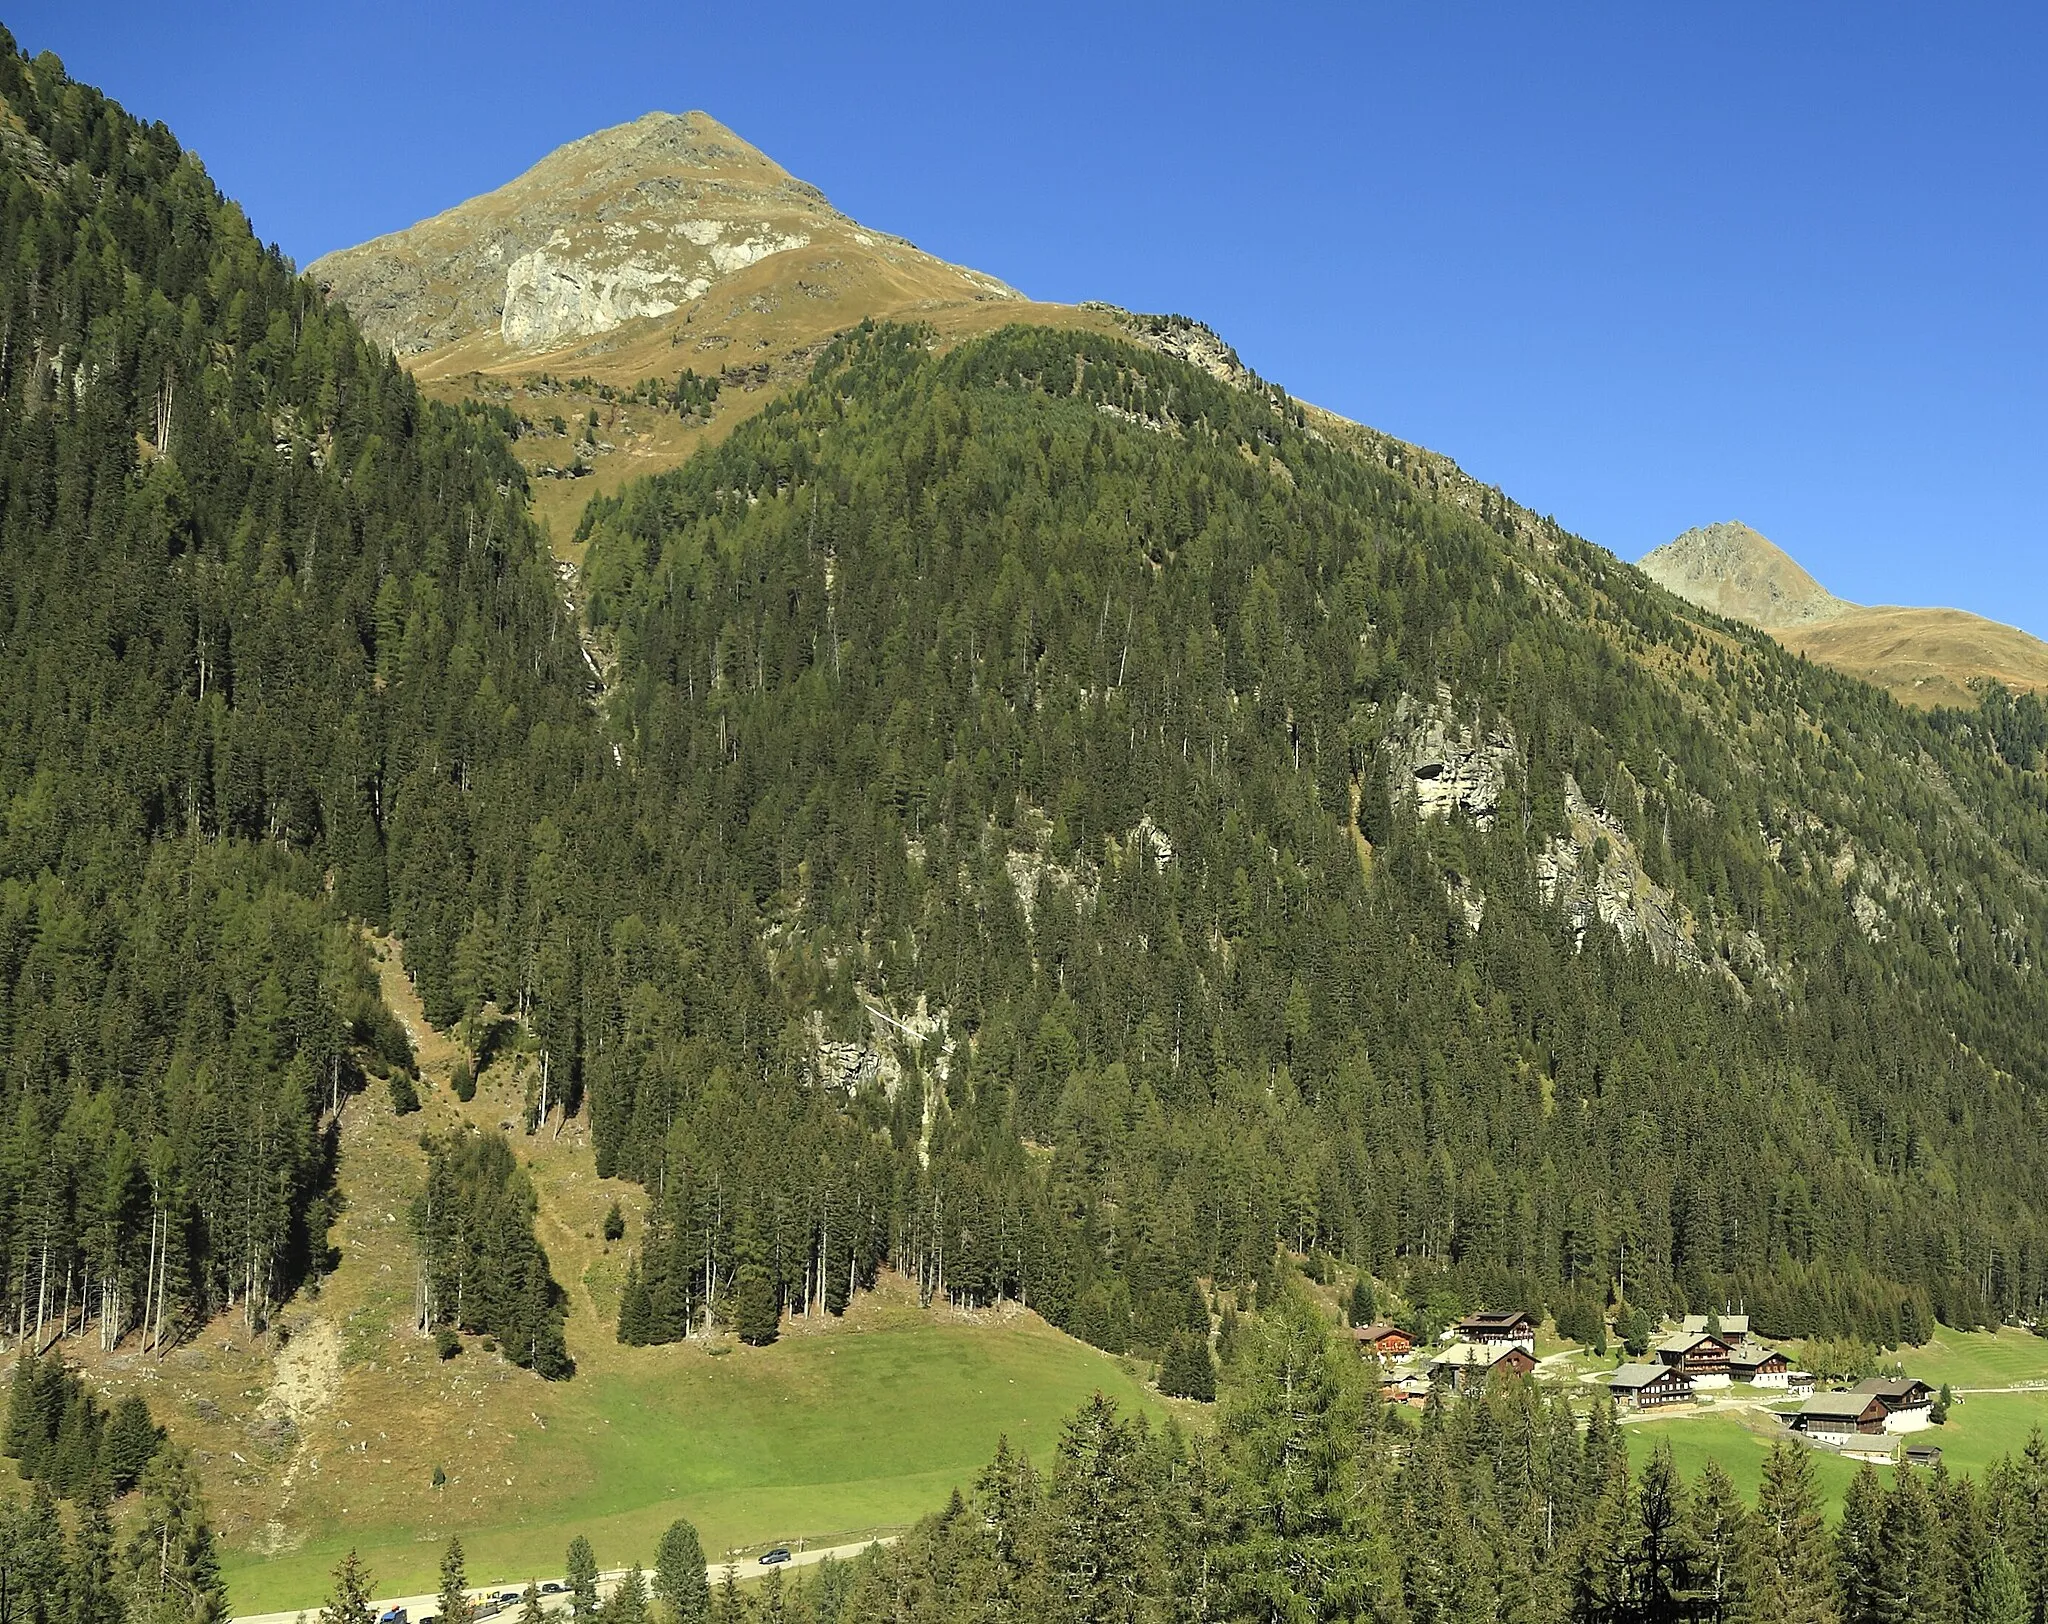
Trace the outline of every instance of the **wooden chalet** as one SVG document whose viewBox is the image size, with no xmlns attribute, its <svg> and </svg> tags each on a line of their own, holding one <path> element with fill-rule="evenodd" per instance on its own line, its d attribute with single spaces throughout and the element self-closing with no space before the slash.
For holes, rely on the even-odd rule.
<svg viewBox="0 0 2048 1624">
<path fill-rule="evenodd" d="M 1943 1452 L 1940 1446 L 1932 1445 L 1907 1446 L 1902 1457 L 1907 1465 L 1929 1468 L 1939 1465 L 1942 1459 Z"/>
<path fill-rule="evenodd" d="M 1910 1378 L 1884 1378 L 1872 1377 L 1860 1382 L 1852 1391 L 1873 1396 L 1885 1407 L 1884 1431 L 1896 1433 L 1914 1431 L 1931 1425 L 1932 1391 L 1926 1383 Z"/>
<path fill-rule="evenodd" d="M 1730 1352 L 1727 1363 L 1728 1373 L 1732 1379 L 1769 1387 L 1789 1387 L 1792 1370 L 1790 1362 L 1782 1353 L 1754 1342 L 1744 1342 Z"/>
<path fill-rule="evenodd" d="M 1351 1335 L 1360 1356 L 1370 1353 L 1386 1362 L 1405 1357 L 1413 1351 L 1413 1340 L 1408 1333 L 1397 1326 L 1385 1322 L 1352 1328 Z"/>
<path fill-rule="evenodd" d="M 1659 1361 L 1624 1364 L 1616 1370 L 1608 1385 L 1616 1401 L 1638 1409 L 1646 1409 L 1690 1401 L 1694 1396 L 1694 1382 L 1680 1366 Z"/>
<path fill-rule="evenodd" d="M 1749 1333 L 1749 1315 L 1738 1313 L 1725 1313 L 1718 1316 L 1720 1335 L 1733 1346 L 1746 1341 Z M 1681 1319 L 1680 1335 L 1698 1335 L 1710 1331 L 1710 1321 L 1716 1317 L 1708 1315 L 1686 1315 Z"/>
<path fill-rule="evenodd" d="M 1533 1353 L 1538 1323 L 1534 1316 L 1524 1311 L 1482 1311 L 1468 1316 L 1456 1324 L 1455 1332 L 1459 1342 L 1484 1345 L 1503 1344 L 1519 1345 Z"/>
<path fill-rule="evenodd" d="M 1796 1431 L 1838 1439 L 1847 1434 L 1878 1434 L 1885 1431 L 1885 1407 L 1875 1394 L 1850 1391 L 1812 1394 L 1790 1418 L 1790 1424 Z"/>
<path fill-rule="evenodd" d="M 1659 1343 L 1656 1351 L 1658 1362 L 1682 1370 L 1697 1386 L 1725 1386 L 1730 1379 L 1730 1357 L 1734 1346 L 1720 1334 L 1703 1331 L 1695 1334 L 1682 1334 Z"/>
<path fill-rule="evenodd" d="M 1488 1344 L 1459 1342 L 1444 1349 L 1430 1360 L 1431 1375 L 1441 1371 L 1448 1372 L 1454 1391 L 1461 1393 L 1480 1391 L 1496 1371 L 1518 1376 L 1529 1376 L 1537 1366 L 1533 1355 L 1519 1344 L 1509 1343 Z"/>
</svg>

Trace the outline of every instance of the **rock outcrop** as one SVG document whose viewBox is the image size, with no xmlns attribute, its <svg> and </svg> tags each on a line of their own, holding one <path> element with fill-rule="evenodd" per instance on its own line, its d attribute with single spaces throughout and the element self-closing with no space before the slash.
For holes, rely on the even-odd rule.
<svg viewBox="0 0 2048 1624">
<path fill-rule="evenodd" d="M 1652 881 L 1622 823 L 1590 804 L 1576 781 L 1567 774 L 1565 785 L 1567 832 L 1551 838 L 1535 862 L 1539 889 L 1545 899 L 1561 906 L 1580 943 L 1596 920 L 1614 931 L 1624 943 L 1644 945 L 1659 962 L 1701 971 L 1709 968 L 1709 957 L 1698 947 L 1699 923 L 1675 895 Z"/>
<path fill-rule="evenodd" d="M 1451 690 L 1440 687 L 1434 702 L 1425 706 L 1406 694 L 1397 701 L 1392 725 L 1385 743 L 1389 800 L 1398 807 L 1410 795 L 1419 817 L 1427 819 L 1462 813 L 1481 829 L 1491 829 L 1518 753 L 1515 738 L 1503 721 L 1490 728 L 1460 719 Z"/>
</svg>

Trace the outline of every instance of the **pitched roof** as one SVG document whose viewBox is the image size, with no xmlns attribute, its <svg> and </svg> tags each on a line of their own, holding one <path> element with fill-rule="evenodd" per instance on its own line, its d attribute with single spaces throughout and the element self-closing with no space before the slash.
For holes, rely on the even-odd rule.
<svg viewBox="0 0 2048 1624">
<path fill-rule="evenodd" d="M 1660 1342 L 1659 1351 L 1681 1354 L 1689 1352 L 1704 1342 L 1711 1342 L 1725 1350 L 1730 1349 L 1732 1345 L 1726 1336 L 1702 1331 L 1697 1333 L 1684 1333 Z"/>
<path fill-rule="evenodd" d="M 1747 1335 L 1750 1317 L 1746 1314 L 1725 1313 L 1719 1316 L 1722 1333 L 1725 1337 L 1740 1340 Z M 1703 1333 L 1707 1331 L 1711 1315 L 1685 1315 L 1681 1322 L 1681 1332 L 1688 1334 Z"/>
<path fill-rule="evenodd" d="M 1773 1359 L 1789 1363 L 1786 1356 L 1777 1350 L 1756 1342 L 1746 1342 L 1730 1350 L 1730 1364 L 1757 1367 Z"/>
<path fill-rule="evenodd" d="M 1493 1365 L 1511 1357 L 1513 1350 L 1496 1345 L 1459 1342 L 1444 1349 L 1432 1358 L 1432 1365 Z"/>
<path fill-rule="evenodd" d="M 1690 1381 L 1680 1372 L 1676 1372 L 1669 1366 L 1658 1363 L 1628 1363 L 1617 1368 L 1610 1380 L 1609 1387 L 1624 1389 L 1640 1388 L 1661 1380 Z"/>
<path fill-rule="evenodd" d="M 1461 1328 L 1468 1327 L 1479 1329 L 1498 1329 L 1511 1328 L 1525 1322 L 1534 1325 L 1534 1316 L 1522 1310 L 1496 1311 L 1482 1310 L 1469 1315 L 1459 1322 Z"/>
<path fill-rule="evenodd" d="M 1390 1323 L 1375 1323 L 1370 1325 L 1354 1327 L 1351 1333 L 1356 1340 L 1363 1342 L 1376 1342 L 1391 1336 L 1400 1336 L 1407 1339 L 1408 1334 L 1399 1327 Z"/>
<path fill-rule="evenodd" d="M 1891 1402 L 1925 1402 L 1930 1392 L 1926 1383 L 1910 1378 L 1893 1378 L 1871 1377 L 1860 1382 L 1853 1388 L 1853 1392 L 1875 1396 Z"/>
<path fill-rule="evenodd" d="M 1873 1394 L 1853 1391 L 1817 1393 L 1807 1399 L 1798 1414 L 1822 1418 L 1858 1419 L 1863 1416 L 1876 1400 Z"/>
</svg>

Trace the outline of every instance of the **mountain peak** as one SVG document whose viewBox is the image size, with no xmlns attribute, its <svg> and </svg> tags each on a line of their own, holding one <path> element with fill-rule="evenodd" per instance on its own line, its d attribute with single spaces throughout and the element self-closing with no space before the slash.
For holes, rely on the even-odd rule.
<svg viewBox="0 0 2048 1624">
<path fill-rule="evenodd" d="M 1689 530 L 1645 556 L 1638 567 L 1673 593 L 1707 610 L 1769 630 L 1836 619 L 1856 606 L 1829 593 L 1785 551 L 1741 521 L 1727 521 Z"/>
<path fill-rule="evenodd" d="M 1859 605 L 1833 596 L 1783 550 L 1746 524 L 1730 521 L 1689 530 L 1640 559 L 1640 569 L 1676 595 L 1700 607 L 1761 628 L 1797 653 L 1880 687 L 1909 705 L 1973 708 L 1986 681 L 2017 691 L 2048 691 L 2048 645 L 2018 629 L 1956 609 Z"/>
<path fill-rule="evenodd" d="M 636 322 L 650 338 L 655 324 L 698 312 L 721 284 L 736 284 L 722 317 L 832 308 L 830 321 L 796 320 L 806 337 L 831 330 L 865 314 L 1015 299 L 1016 292 L 992 277 L 947 264 L 888 234 L 869 231 L 831 207 L 824 196 L 705 112 L 655 112 L 568 142 L 503 185 L 409 228 L 316 260 L 307 270 L 350 308 L 367 333 L 405 358 L 425 356 L 471 368 L 488 368 L 549 354 L 579 364 L 592 354 L 590 342 Z M 769 259 L 782 269 L 738 286 L 743 273 Z"/>
</svg>

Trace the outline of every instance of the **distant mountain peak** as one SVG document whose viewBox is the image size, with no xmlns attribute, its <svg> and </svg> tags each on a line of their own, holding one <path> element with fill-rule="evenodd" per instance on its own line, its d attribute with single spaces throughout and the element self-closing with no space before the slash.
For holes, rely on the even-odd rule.
<svg viewBox="0 0 2048 1624">
<path fill-rule="evenodd" d="M 1974 708 L 1984 682 L 1996 683 L 2016 691 L 2048 691 L 2048 646 L 2024 631 L 1963 611 L 1948 608 L 1866 607 L 1833 596 L 1783 550 L 1748 525 L 1732 521 L 1691 529 L 1645 556 L 1638 567 L 1672 593 L 1706 610 L 1762 628 L 1797 653 L 1883 688 L 1908 705 Z"/>
<path fill-rule="evenodd" d="M 1727 521 L 1689 530 L 1643 557 L 1639 567 L 1674 594 L 1718 614 L 1771 630 L 1836 619 L 1856 606 L 1829 593 L 1785 551 L 1741 521 Z"/>
</svg>

